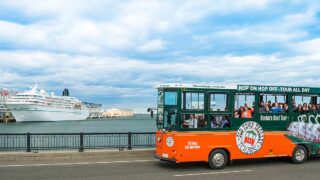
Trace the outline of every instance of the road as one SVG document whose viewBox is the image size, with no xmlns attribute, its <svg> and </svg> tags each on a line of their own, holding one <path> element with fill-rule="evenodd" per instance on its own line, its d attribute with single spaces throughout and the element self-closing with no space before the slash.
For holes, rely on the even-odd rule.
<svg viewBox="0 0 320 180">
<path fill-rule="evenodd" d="M 231 180 L 246 180 L 250 179 L 269 180 L 283 179 L 282 180 L 320 179 L 320 158 L 313 158 L 305 164 L 297 165 L 290 163 L 288 159 L 273 159 L 238 161 L 222 170 L 210 170 L 206 163 L 194 163 L 172 164 L 155 160 L 151 157 L 145 157 L 132 157 L 119 158 L 119 160 L 112 159 L 110 162 L 103 159 L 96 161 L 88 161 L 84 162 L 74 161 L 70 162 L 66 161 L 24 162 L 14 164 L 10 163 L 1 162 L 0 167 L 0 180 L 6 180 L 21 179 L 25 180 L 44 179 L 73 179 L 80 180 L 109 179 L 116 180 L 121 179 L 140 180 L 173 179 L 182 180 L 191 179 L 199 179 L 204 180 L 208 179 Z"/>
</svg>

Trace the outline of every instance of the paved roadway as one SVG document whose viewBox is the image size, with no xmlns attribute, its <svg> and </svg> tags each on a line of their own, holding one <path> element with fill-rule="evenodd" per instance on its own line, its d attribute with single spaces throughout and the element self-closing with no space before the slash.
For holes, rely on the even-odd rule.
<svg viewBox="0 0 320 180">
<path fill-rule="evenodd" d="M 110 179 L 114 180 L 123 179 L 138 180 L 175 179 L 179 180 L 198 179 L 204 180 L 209 179 L 230 180 L 246 180 L 251 179 L 268 180 L 272 179 L 293 180 L 309 179 L 320 180 L 320 158 L 314 158 L 310 160 L 305 164 L 301 165 L 297 165 L 290 163 L 288 159 L 278 159 L 237 161 L 232 165 L 222 170 L 210 170 L 206 163 L 194 163 L 174 164 L 156 161 L 151 157 L 142 157 L 125 157 L 111 160 L 101 159 L 98 161 L 68 161 L 64 160 L 58 161 L 57 160 L 36 162 L 28 162 L 12 163 L 0 162 L 0 179 L 5 180 L 22 179 L 20 180 L 51 179 L 75 179 L 79 180 L 104 179 Z"/>
</svg>

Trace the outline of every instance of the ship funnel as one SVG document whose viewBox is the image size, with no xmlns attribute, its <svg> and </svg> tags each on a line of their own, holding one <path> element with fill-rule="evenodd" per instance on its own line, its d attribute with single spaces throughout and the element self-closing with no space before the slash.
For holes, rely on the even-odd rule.
<svg viewBox="0 0 320 180">
<path fill-rule="evenodd" d="M 69 96 L 70 94 L 69 95 L 69 91 L 66 87 L 63 91 L 62 96 Z"/>
</svg>

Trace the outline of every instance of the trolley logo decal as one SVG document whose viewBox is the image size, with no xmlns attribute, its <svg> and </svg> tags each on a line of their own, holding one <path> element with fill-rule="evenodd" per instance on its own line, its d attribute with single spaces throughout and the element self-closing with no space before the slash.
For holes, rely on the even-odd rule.
<svg viewBox="0 0 320 180">
<path fill-rule="evenodd" d="M 174 144 L 174 139 L 172 137 L 168 137 L 166 140 L 166 143 L 168 147 L 172 147 Z"/>
<path fill-rule="evenodd" d="M 264 133 L 262 128 L 258 123 L 251 121 L 250 121 L 241 125 L 237 132 L 236 137 L 236 142 L 238 147 L 240 151 L 246 154 L 253 154 L 257 152 L 262 146 L 264 141 Z"/>
</svg>

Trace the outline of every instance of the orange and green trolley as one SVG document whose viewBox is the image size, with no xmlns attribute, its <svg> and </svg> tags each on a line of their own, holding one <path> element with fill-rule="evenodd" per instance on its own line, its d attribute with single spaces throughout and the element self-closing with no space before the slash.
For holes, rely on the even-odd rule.
<svg viewBox="0 0 320 180">
<path fill-rule="evenodd" d="M 251 85 L 224 86 L 208 85 L 173 84 L 165 84 L 157 87 L 158 91 L 157 116 L 156 149 L 156 158 L 164 161 L 168 161 L 177 163 L 188 162 L 196 162 L 201 161 L 208 162 L 210 168 L 217 169 L 224 168 L 230 161 L 241 159 L 245 159 L 279 157 L 290 157 L 294 163 L 304 163 L 310 155 L 320 155 L 320 88 L 279 86 Z"/>
</svg>

